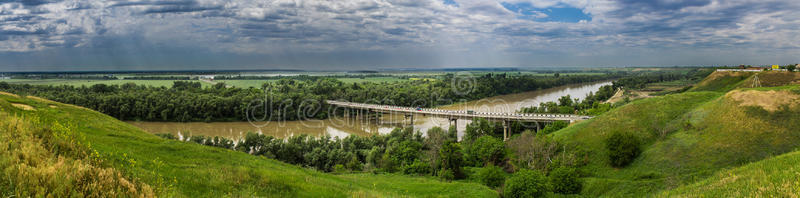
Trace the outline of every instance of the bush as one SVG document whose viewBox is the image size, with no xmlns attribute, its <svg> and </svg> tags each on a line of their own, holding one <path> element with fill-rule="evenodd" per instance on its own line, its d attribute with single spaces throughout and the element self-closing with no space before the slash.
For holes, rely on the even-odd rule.
<svg viewBox="0 0 800 198">
<path fill-rule="evenodd" d="M 490 187 L 497 187 L 502 185 L 505 180 L 505 173 L 500 167 L 492 165 L 489 165 L 479 170 L 476 175 L 477 179 L 483 184 Z"/>
<path fill-rule="evenodd" d="M 444 169 L 440 171 L 439 172 L 439 176 L 441 180 L 446 181 L 451 181 L 456 178 L 455 177 L 454 171 L 449 169 Z"/>
<path fill-rule="evenodd" d="M 619 132 L 614 132 L 606 141 L 606 147 L 608 151 L 609 158 L 612 166 L 617 167 L 623 167 L 629 164 L 641 153 L 640 146 L 640 140 L 634 135 L 629 133 Z"/>
<path fill-rule="evenodd" d="M 472 164 L 480 167 L 490 163 L 495 164 L 502 164 L 505 158 L 505 145 L 503 141 L 497 138 L 490 136 L 482 136 L 470 145 L 468 149 L 468 158 Z"/>
<path fill-rule="evenodd" d="M 543 174 L 537 171 L 532 170 L 522 169 L 514 174 L 508 179 L 506 180 L 504 190 L 504 197 L 511 198 L 520 198 L 541 197 L 545 195 L 548 190 L 547 179 Z"/>
<path fill-rule="evenodd" d="M 177 137 L 170 133 L 160 133 L 155 135 L 157 136 L 165 139 L 175 140 L 179 139 Z M 2 83 L 1 81 L 0 83 Z"/>
<path fill-rule="evenodd" d="M 577 171 L 573 168 L 564 167 L 560 167 L 553 170 L 550 174 L 549 180 L 553 191 L 557 193 L 568 194 L 575 194 L 580 192 L 582 188 L 582 184 L 579 178 Z"/>
<path fill-rule="evenodd" d="M 333 167 L 333 172 L 336 173 L 344 173 L 348 172 L 344 165 L 338 164 Z"/>
<path fill-rule="evenodd" d="M 540 133 L 547 134 L 557 131 L 566 127 L 569 125 L 567 122 L 563 121 L 556 121 L 546 125 L 540 132 Z"/>
<path fill-rule="evenodd" d="M 421 175 L 425 175 L 430 173 L 430 166 L 429 164 L 419 160 L 415 160 L 412 164 L 404 166 L 403 169 L 403 173 L 411 175 L 412 174 Z"/>
</svg>

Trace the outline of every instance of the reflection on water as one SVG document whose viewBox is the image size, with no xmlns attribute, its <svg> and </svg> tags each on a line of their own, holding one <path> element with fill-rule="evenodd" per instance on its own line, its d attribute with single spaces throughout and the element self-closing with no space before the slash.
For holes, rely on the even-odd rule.
<svg viewBox="0 0 800 198">
<path fill-rule="evenodd" d="M 327 135 L 342 138 L 352 134 L 358 135 L 385 134 L 397 127 L 408 125 L 411 121 L 403 115 L 383 115 L 378 122 L 348 117 L 335 117 L 324 120 L 315 120 L 274 122 L 261 122 L 253 124 L 246 122 L 213 122 L 209 123 L 201 122 L 182 123 L 178 122 L 128 122 L 131 124 L 151 133 L 171 133 L 177 135 L 191 135 L 220 136 L 237 139 L 243 137 L 248 131 L 282 138 L 302 134 L 317 136 Z M 480 112 L 514 112 L 520 108 L 537 105 L 542 102 L 555 101 L 561 96 L 570 95 L 574 98 L 583 98 L 590 92 L 596 91 L 602 86 L 611 84 L 610 80 L 606 82 L 570 85 L 522 93 L 498 96 L 440 107 L 449 110 L 474 110 Z M 414 128 L 424 132 L 431 128 L 437 126 L 446 129 L 452 124 L 447 118 L 415 116 L 414 121 Z M 460 137 L 470 120 L 459 120 L 457 123 Z"/>
</svg>

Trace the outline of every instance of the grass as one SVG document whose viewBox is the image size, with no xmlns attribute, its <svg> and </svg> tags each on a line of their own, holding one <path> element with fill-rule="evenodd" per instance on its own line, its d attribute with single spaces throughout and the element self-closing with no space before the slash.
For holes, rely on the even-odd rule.
<svg viewBox="0 0 800 198">
<path fill-rule="evenodd" d="M 334 175 L 303 168 L 269 159 L 240 152 L 159 138 L 130 125 L 97 112 L 78 107 L 42 100 L 15 97 L 10 95 L 0 95 L 0 110 L 6 118 L 10 116 L 22 118 L 33 126 L 67 126 L 75 134 L 79 134 L 80 138 L 68 139 L 75 148 L 87 148 L 96 157 L 90 158 L 81 155 L 71 156 L 72 160 L 98 159 L 82 163 L 120 173 L 120 177 L 132 182 L 138 182 L 138 190 L 148 185 L 157 196 L 176 197 L 384 197 L 404 196 L 415 197 L 496 197 L 497 193 L 487 187 L 476 183 L 454 182 L 441 182 L 436 179 L 427 177 L 413 177 L 398 175 L 349 174 L 345 175 Z M 51 189 L 48 185 L 33 183 L 20 183 L 0 177 L 0 189 L 9 189 L 7 195 L 59 195 L 36 189 Z M 26 141 L 30 144 L 47 145 L 33 141 L 13 139 L 8 137 L 28 129 L 14 129 L 2 132 L 4 142 Z M 39 181 L 51 183 L 65 183 L 62 185 L 84 186 L 83 180 L 64 181 L 52 180 L 47 177 L 39 177 Z M 54 164 L 58 164 L 57 159 L 71 157 L 58 151 L 51 150 L 45 159 L 54 160 Z M 18 166 L 20 162 L 7 160 L 4 156 L 0 163 L 5 168 Z M 11 103 L 24 104 L 36 108 L 27 111 L 12 106 Z M 12 152 L 21 153 L 15 155 L 27 155 L 26 150 L 11 148 Z M 21 170 L 21 174 L 35 174 L 36 170 Z M 21 189 L 12 185 L 30 185 Z M 61 188 L 70 193 L 71 188 Z M 53 130 L 44 128 L 45 133 Z"/>
<path fill-rule="evenodd" d="M 694 190 L 689 185 L 700 185 L 715 181 L 712 176 L 722 174 L 726 170 L 786 153 L 800 147 L 800 121 L 800 108 L 786 106 L 777 111 L 769 111 L 757 106 L 746 106 L 726 93 L 738 86 L 747 75 L 735 76 L 718 74 L 698 84 L 699 88 L 694 91 L 638 100 L 590 120 L 578 123 L 552 134 L 554 138 L 574 149 L 588 151 L 589 164 L 582 167 L 582 171 L 590 174 L 585 180 L 585 187 L 582 194 L 590 196 L 633 197 L 649 196 L 671 189 L 685 189 L 681 192 Z M 633 133 L 646 142 L 642 147 L 643 153 L 631 164 L 624 168 L 611 168 L 608 161 L 604 141 L 610 133 L 615 131 L 625 131 Z M 778 87 L 750 88 L 736 91 L 752 90 L 764 98 L 782 96 L 776 93 L 800 95 L 800 86 L 789 85 Z M 711 195 L 727 195 L 728 190 L 724 193 Z M 726 191 L 723 187 L 718 191 Z"/>
<path fill-rule="evenodd" d="M 752 84 L 752 81 L 745 81 L 749 78 L 755 74 L 752 72 L 714 72 L 705 79 L 696 85 L 691 91 L 711 91 L 726 92 L 734 89 L 740 87 Z"/>
<path fill-rule="evenodd" d="M 796 179 L 800 176 L 800 151 L 796 151 L 769 159 L 753 163 L 740 167 L 734 169 L 721 171 L 708 178 L 696 183 L 660 193 L 659 196 L 664 197 L 774 197 L 796 197 L 800 196 L 800 180 Z"/>
</svg>

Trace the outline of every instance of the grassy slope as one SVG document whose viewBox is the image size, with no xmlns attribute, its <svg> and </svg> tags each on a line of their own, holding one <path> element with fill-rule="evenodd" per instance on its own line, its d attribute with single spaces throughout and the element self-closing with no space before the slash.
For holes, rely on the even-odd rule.
<svg viewBox="0 0 800 198">
<path fill-rule="evenodd" d="M 739 76 L 728 77 L 724 76 L 705 81 L 696 89 L 712 91 L 700 91 L 639 100 L 591 120 L 574 125 L 553 134 L 555 138 L 572 145 L 578 145 L 589 152 L 590 164 L 583 170 L 593 175 L 586 179 L 586 185 L 583 194 L 595 196 L 645 196 L 665 189 L 669 189 L 697 182 L 710 176 L 720 169 L 729 168 L 788 152 L 800 145 L 800 134 L 795 133 L 800 130 L 800 109 L 787 109 L 775 112 L 768 112 L 758 107 L 740 107 L 738 103 L 723 93 L 742 83 Z M 628 167 L 616 169 L 609 166 L 603 141 L 612 131 L 630 131 L 645 141 L 642 155 Z M 755 90 L 792 90 L 796 94 L 800 94 L 798 86 L 788 86 L 775 88 L 760 88 Z"/>
<path fill-rule="evenodd" d="M 753 163 L 735 169 L 719 171 L 709 178 L 693 184 L 679 187 L 670 191 L 663 192 L 658 196 L 669 197 L 778 197 L 796 197 L 800 196 L 800 177 L 800 151 L 796 151 L 776 157 Z"/>
<path fill-rule="evenodd" d="M 451 183 L 441 182 L 433 178 L 364 174 L 340 175 L 332 175 L 298 167 L 273 160 L 249 155 L 245 153 L 194 144 L 162 139 L 100 113 L 68 105 L 47 101 L 0 95 L 0 103 L 12 103 L 25 104 L 35 107 L 36 111 L 24 111 L 9 105 L 0 106 L 2 112 L 25 117 L 40 117 L 48 126 L 58 122 L 64 125 L 74 126 L 75 130 L 84 136 L 93 149 L 97 151 L 103 160 L 103 165 L 113 168 L 123 173 L 126 177 L 149 184 L 158 192 L 167 191 L 174 194 L 161 196 L 209 197 L 230 196 L 304 197 L 391 196 L 454 197 L 460 196 L 481 197 L 490 197 L 497 196 L 495 192 L 481 184 L 456 182 Z"/>
</svg>

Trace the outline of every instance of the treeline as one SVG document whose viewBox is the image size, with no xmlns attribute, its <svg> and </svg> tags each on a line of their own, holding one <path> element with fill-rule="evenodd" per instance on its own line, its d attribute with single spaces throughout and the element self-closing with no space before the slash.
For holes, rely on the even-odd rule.
<svg viewBox="0 0 800 198">
<path fill-rule="evenodd" d="M 435 127 L 427 131 L 427 136 L 423 136 L 419 131 L 415 132 L 410 128 L 394 130 L 388 134 L 362 137 L 353 135 L 343 138 L 325 136 L 318 138 L 302 135 L 282 139 L 249 132 L 243 139 L 236 141 L 220 137 L 191 136 L 181 140 L 201 144 L 236 150 L 326 172 L 370 172 L 377 173 L 381 172 L 437 176 L 444 180 L 472 179 L 491 187 L 502 189 L 506 197 L 520 197 L 520 195 L 541 195 L 549 191 L 566 194 L 579 193 L 582 185 L 579 178 L 582 174 L 575 169 L 586 164 L 585 158 L 578 151 L 566 150 L 571 148 L 559 144 L 547 136 L 526 132 L 516 135 L 507 143 L 497 137 L 503 131 L 496 131 L 495 126 L 501 124 L 482 120 L 474 120 L 467 128 L 464 139 L 458 141 L 455 129 L 446 130 Z M 171 139 L 179 139 L 169 133 L 159 135 Z"/>
<path fill-rule="evenodd" d="M 99 84 L 79 87 L 63 85 L 57 86 L 0 83 L 0 90 L 23 95 L 32 95 L 56 101 L 90 108 L 122 120 L 163 121 L 241 121 L 249 118 L 260 120 L 274 120 L 323 119 L 329 116 L 329 109 L 323 101 L 329 99 L 389 105 L 429 107 L 463 101 L 473 100 L 493 96 L 548 88 L 568 84 L 601 81 L 620 77 L 624 74 L 602 75 L 583 75 L 552 77 L 545 77 L 528 75 L 514 76 L 491 74 L 475 77 L 465 77 L 449 74 L 432 81 L 420 81 L 344 83 L 333 78 L 317 77 L 310 77 L 306 80 L 286 79 L 265 83 L 261 88 L 227 88 L 223 82 L 204 89 L 199 82 L 176 81 L 172 87 L 159 87 L 139 85 L 132 83 L 117 85 Z"/>
</svg>

